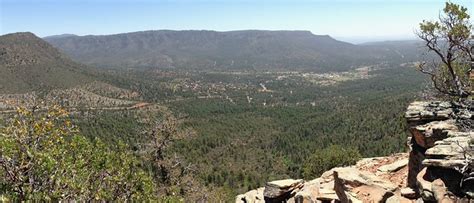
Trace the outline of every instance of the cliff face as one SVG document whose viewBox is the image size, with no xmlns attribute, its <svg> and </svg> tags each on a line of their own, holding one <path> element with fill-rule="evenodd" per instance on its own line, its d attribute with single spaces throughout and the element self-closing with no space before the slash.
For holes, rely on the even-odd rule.
<svg viewBox="0 0 474 203">
<path fill-rule="evenodd" d="M 405 115 L 409 128 L 408 144 L 411 150 L 407 153 L 396 154 L 386 157 L 365 158 L 361 160 L 354 166 L 334 168 L 324 173 L 318 178 L 309 181 L 289 179 L 269 182 L 265 186 L 237 196 L 235 202 L 357 202 L 428 202 L 432 201 L 443 202 L 474 202 L 474 168 L 473 164 L 474 148 L 474 133 L 472 129 L 472 107 L 460 107 L 448 102 L 430 101 L 432 102 L 414 102 L 409 106 Z"/>
<path fill-rule="evenodd" d="M 472 114 L 471 107 L 459 107 L 447 102 L 414 102 L 409 107 L 405 116 L 409 125 L 409 130 L 411 134 L 409 138 L 410 152 L 408 180 L 408 186 L 416 190 L 423 200 L 428 201 L 446 201 L 462 199 L 474 199 L 474 172 L 473 168 L 474 144 L 474 133 L 472 130 Z"/>
</svg>

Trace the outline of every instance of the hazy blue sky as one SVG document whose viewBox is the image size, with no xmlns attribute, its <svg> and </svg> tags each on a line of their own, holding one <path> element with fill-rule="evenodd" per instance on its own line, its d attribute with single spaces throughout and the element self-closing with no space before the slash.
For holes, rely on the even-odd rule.
<svg viewBox="0 0 474 203">
<path fill-rule="evenodd" d="M 0 34 L 24 31 L 30 31 L 42 37 L 55 34 L 69 33 L 81 35 L 92 34 L 109 34 L 147 30 L 170 29 L 177 30 L 200 29 L 223 31 L 249 29 L 282 30 L 309 30 L 315 34 L 328 34 L 338 39 L 354 42 L 377 40 L 409 39 L 414 37 L 413 33 L 419 22 L 425 19 L 435 19 L 444 5 L 444 1 L 440 0 L 272 0 L 124 0 L 0 0 Z M 472 10 L 474 0 L 454 0 L 453 2 L 460 3 Z"/>
</svg>

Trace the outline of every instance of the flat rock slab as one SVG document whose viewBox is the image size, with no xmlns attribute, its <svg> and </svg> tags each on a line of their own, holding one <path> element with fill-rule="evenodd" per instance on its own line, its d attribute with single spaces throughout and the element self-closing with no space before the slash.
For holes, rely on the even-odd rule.
<svg viewBox="0 0 474 203">
<path fill-rule="evenodd" d="M 338 167 L 330 170 L 324 173 L 321 177 L 322 180 L 334 180 L 332 174 L 335 170 L 338 174 L 338 178 L 341 179 L 342 183 L 348 187 L 353 188 L 358 187 L 364 185 L 371 185 L 383 188 L 390 191 L 394 191 L 397 187 L 396 185 L 388 181 L 386 181 L 376 176 L 372 173 L 365 171 L 361 171 L 354 167 Z"/>
<path fill-rule="evenodd" d="M 436 142 L 434 147 L 430 148 L 425 152 L 426 158 L 422 163 L 426 166 L 431 166 L 447 168 L 455 169 L 464 166 L 466 161 L 464 155 L 467 154 L 472 154 L 474 148 L 473 143 L 471 143 L 474 138 L 474 132 L 449 132 L 449 137 L 441 141 Z"/>
<path fill-rule="evenodd" d="M 263 194 L 265 198 L 268 198 L 272 199 L 281 197 L 294 190 L 303 187 L 304 180 L 300 179 L 295 180 L 293 179 L 284 179 L 286 180 L 281 180 L 269 182 L 266 185 Z"/>
<path fill-rule="evenodd" d="M 399 170 L 404 167 L 408 165 L 408 158 L 404 159 L 398 160 L 390 164 L 382 166 L 377 169 L 378 171 L 387 173 L 388 172 L 394 172 Z"/>
<path fill-rule="evenodd" d="M 286 179 L 284 180 L 280 180 L 269 182 L 268 181 L 267 186 L 273 187 L 277 188 L 282 189 L 293 187 L 295 186 L 303 183 L 303 180 L 301 179 L 293 180 L 295 179 Z"/>
<path fill-rule="evenodd" d="M 339 199 L 336 193 L 333 189 L 321 189 L 319 195 L 317 196 L 317 200 L 324 201 L 339 201 Z"/>
<path fill-rule="evenodd" d="M 443 120 L 450 118 L 450 117 L 453 112 L 451 108 L 453 106 L 449 102 L 433 101 L 418 101 L 416 102 L 412 102 L 408 108 L 405 114 L 405 118 L 407 119 L 409 123 L 422 121 L 426 121 Z"/>
</svg>

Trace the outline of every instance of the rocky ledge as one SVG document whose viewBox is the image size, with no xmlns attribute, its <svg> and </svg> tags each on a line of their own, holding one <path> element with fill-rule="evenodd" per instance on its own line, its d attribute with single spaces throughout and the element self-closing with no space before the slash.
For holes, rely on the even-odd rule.
<svg viewBox="0 0 474 203">
<path fill-rule="evenodd" d="M 472 130 L 473 113 L 466 107 L 462 108 L 449 102 L 413 102 L 409 107 L 406 116 L 411 135 L 408 139 L 410 150 L 408 181 L 408 186 L 414 189 L 421 198 L 426 201 L 450 202 L 457 201 L 474 201 L 474 167 L 473 163 L 474 149 L 474 133 Z"/>
<path fill-rule="evenodd" d="M 409 106 L 405 115 L 409 128 L 408 144 L 410 149 L 408 153 L 395 154 L 387 157 L 366 158 L 359 161 L 354 166 L 334 168 L 324 173 L 318 178 L 308 181 L 291 179 L 268 182 L 265 186 L 237 196 L 236 202 L 254 203 L 252 202 L 300 202 L 304 203 L 317 202 L 474 202 L 474 171 L 473 167 L 474 141 L 474 135 L 471 124 L 473 118 L 471 108 L 462 108 L 449 102 L 429 101 L 431 102 L 414 102 Z"/>
</svg>

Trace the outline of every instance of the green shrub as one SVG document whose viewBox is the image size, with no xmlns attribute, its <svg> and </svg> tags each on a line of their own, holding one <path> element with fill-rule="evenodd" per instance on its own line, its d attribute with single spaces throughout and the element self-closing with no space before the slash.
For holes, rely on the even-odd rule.
<svg viewBox="0 0 474 203">
<path fill-rule="evenodd" d="M 332 168 L 342 166 L 347 166 L 355 164 L 361 157 L 360 153 L 355 149 L 341 146 L 337 145 L 332 145 L 324 149 L 319 150 L 314 153 L 305 161 L 303 170 L 303 174 L 306 179 L 311 179 L 321 175 L 324 172 Z"/>
<path fill-rule="evenodd" d="M 7 122 L 5 126 L 0 126 L 0 199 L 9 199 L 17 201 L 34 200 L 46 200 L 50 201 L 67 200 L 89 201 L 94 200 L 120 201 L 129 200 L 148 200 L 156 198 L 154 190 L 156 187 L 150 174 L 140 168 L 140 163 L 134 154 L 130 152 L 124 144 L 118 144 L 115 150 L 110 149 L 105 143 L 99 140 L 91 141 L 80 135 L 68 118 L 68 113 L 63 109 L 55 106 L 45 110 L 37 109 L 18 108 L 17 114 Z"/>
</svg>

